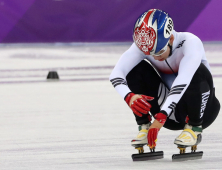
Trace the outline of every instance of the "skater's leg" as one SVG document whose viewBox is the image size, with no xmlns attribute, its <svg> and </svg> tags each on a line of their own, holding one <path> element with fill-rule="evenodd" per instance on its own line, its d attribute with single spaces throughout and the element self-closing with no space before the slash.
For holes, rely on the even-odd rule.
<svg viewBox="0 0 222 170">
<path fill-rule="evenodd" d="M 152 105 L 152 107 L 150 111 L 151 113 L 155 111 L 155 112 L 159 112 L 160 110 L 160 106 L 156 103 L 157 99 L 158 87 L 159 86 L 161 82 L 160 78 L 152 67 L 149 63 L 143 60 L 129 72 L 126 78 L 128 86 L 133 93 L 137 94 L 141 94 L 154 97 L 154 100 L 148 102 Z M 140 117 L 135 114 L 136 121 L 139 126 L 139 132 L 136 138 L 135 138 L 131 141 L 131 145 L 137 149 L 138 149 L 139 153 L 143 153 L 143 146 L 148 144 L 147 138 L 148 130 L 151 124 L 151 119 L 149 114 L 142 114 L 142 117 Z M 152 82 L 152 85 L 149 83 L 146 81 Z"/>
<path fill-rule="evenodd" d="M 141 62 L 129 72 L 126 78 L 127 82 L 128 85 L 131 91 L 136 94 L 141 94 L 154 97 L 153 101 L 148 101 L 152 106 L 150 110 L 150 113 L 154 115 L 160 111 L 160 107 L 163 103 L 168 93 L 168 90 L 157 73 L 154 69 L 147 61 L 144 60 Z M 136 118 L 137 123 L 139 126 L 139 132 L 136 138 L 135 138 L 131 141 L 131 145 L 137 149 L 138 149 L 139 153 L 143 153 L 143 146 L 148 144 L 147 137 L 148 131 L 151 124 L 150 120 L 148 115 L 143 114 L 142 117 L 140 117 L 134 114 Z M 163 157 L 163 152 L 161 152 L 159 156 Z"/>
<path fill-rule="evenodd" d="M 133 93 L 139 94 L 143 94 L 145 95 L 154 97 L 154 100 L 148 102 L 152 105 L 152 107 L 150 111 L 152 115 L 154 115 L 160 111 L 160 108 L 164 102 L 166 98 L 169 91 L 168 89 L 160 77 L 151 65 L 146 61 L 142 61 L 142 62 L 132 69 L 130 73 L 127 76 L 127 82 L 129 87 Z M 164 127 L 171 130 L 179 130 L 183 129 L 184 125 L 184 123 L 178 123 L 173 120 L 169 119 L 168 118 L 164 126 Z M 149 121 L 149 117 L 148 119 L 147 115 L 143 115 L 143 117 L 140 117 L 135 115 L 136 119 L 138 125 L 147 124 Z"/>
<path fill-rule="evenodd" d="M 164 127 L 170 130 L 182 130 L 184 127 L 185 123 L 176 122 L 173 120 L 168 118 L 165 124 L 164 123 Z"/>
<path fill-rule="evenodd" d="M 215 95 L 215 89 L 213 85 L 213 81 L 212 76 L 208 69 L 203 65 L 202 67 L 202 71 L 205 76 L 208 83 L 210 87 L 210 95 L 207 103 L 206 106 L 203 116 L 203 121 L 202 125 L 203 129 L 204 129 L 211 125 L 214 121 L 218 115 L 219 113 L 220 108 L 220 104 L 218 100 Z"/>
<path fill-rule="evenodd" d="M 204 65 L 205 64 L 201 64 L 198 69 L 194 75 L 190 84 L 177 106 L 176 117 L 178 121 L 182 123 L 184 122 L 185 124 L 185 119 L 187 115 L 189 118 L 189 124 L 193 126 L 196 126 L 203 125 L 203 128 L 205 128 L 211 124 L 216 118 L 219 112 L 220 106 L 219 102 L 215 96 L 215 90 L 213 86 L 213 83 L 212 76 L 209 71 Z"/>
<path fill-rule="evenodd" d="M 154 97 L 154 100 L 148 102 L 152 105 L 152 107 L 150 111 L 153 115 L 159 112 L 160 111 L 160 107 L 163 103 L 167 95 L 168 91 L 161 79 L 157 73 L 154 69 L 147 61 L 144 60 L 141 62 L 130 71 L 126 77 L 127 83 L 131 91 L 136 94 L 141 94 Z M 135 115 L 138 126 L 139 125 L 145 124 L 149 122 L 149 119 L 146 114 L 145 116 L 144 113 L 142 117 L 140 117 Z"/>
<path fill-rule="evenodd" d="M 177 110 L 176 115 L 177 119 L 181 122 L 185 122 L 187 114 L 189 118 L 188 124 L 186 124 L 183 132 L 176 138 L 174 143 L 180 146 L 184 147 L 191 146 L 195 148 L 197 144 L 201 143 L 201 135 L 203 127 L 207 127 L 209 125 L 214 121 L 217 116 L 220 107 L 219 103 L 214 94 L 214 91 L 212 77 L 208 69 L 202 64 L 201 64 L 198 69 L 194 75 L 190 84 L 177 106 Z M 187 106 L 185 108 L 181 106 Z M 213 110 L 212 107 L 216 107 Z"/>
<path fill-rule="evenodd" d="M 214 121 L 218 115 L 219 113 L 220 108 L 220 104 L 218 100 L 215 96 L 215 88 L 213 88 L 209 98 L 208 100 L 209 100 L 206 107 L 203 117 L 203 123 L 202 125 L 203 129 L 204 129 L 211 125 Z"/>
</svg>

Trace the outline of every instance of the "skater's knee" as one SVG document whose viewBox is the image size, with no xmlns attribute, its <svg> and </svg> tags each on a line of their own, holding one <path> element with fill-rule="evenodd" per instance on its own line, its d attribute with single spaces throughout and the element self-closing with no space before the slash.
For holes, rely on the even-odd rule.
<svg viewBox="0 0 222 170">
<path fill-rule="evenodd" d="M 130 71 L 126 77 L 127 81 L 128 82 L 144 79 L 145 81 L 148 77 L 149 80 L 158 79 L 159 82 L 160 80 L 160 78 L 156 71 L 154 69 L 152 65 L 151 67 L 151 64 L 144 60 L 142 61 L 138 64 Z"/>
<path fill-rule="evenodd" d="M 157 73 L 154 69 L 147 61 L 143 60 L 130 71 L 126 77 L 127 82 L 128 86 L 132 92 L 137 93 L 151 95 L 149 92 L 156 93 L 157 93 L 160 83 L 162 82 L 161 79 Z"/>
</svg>

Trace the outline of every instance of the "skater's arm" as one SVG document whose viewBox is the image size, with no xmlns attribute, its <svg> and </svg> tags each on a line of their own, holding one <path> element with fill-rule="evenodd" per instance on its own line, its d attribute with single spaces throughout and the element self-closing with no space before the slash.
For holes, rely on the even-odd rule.
<svg viewBox="0 0 222 170">
<path fill-rule="evenodd" d="M 152 124 L 149 129 L 147 139 L 148 137 L 148 144 L 150 148 L 151 149 L 155 149 L 156 144 L 157 140 L 158 133 L 159 131 L 165 123 L 167 118 L 167 115 L 162 113 L 158 113 L 154 116 L 155 118 L 155 119 L 153 123 Z"/>
<path fill-rule="evenodd" d="M 187 89 L 195 73 L 199 66 L 200 66 L 202 57 L 205 54 L 202 42 L 197 38 L 189 38 L 191 39 L 185 41 L 183 48 L 183 50 L 184 56 L 180 62 L 178 74 L 172 85 L 171 89 L 166 100 L 166 101 L 161 109 L 161 110 L 166 112 L 168 116 L 175 109 L 176 105 L 179 101 Z"/>
<path fill-rule="evenodd" d="M 110 76 L 110 80 L 113 85 L 118 93 L 122 96 L 131 109 L 132 109 L 133 113 L 142 118 L 142 114 L 147 114 L 150 110 L 151 106 L 147 101 L 153 100 L 153 97 L 137 94 L 132 93 L 128 86 L 127 85 L 126 77 L 129 72 L 140 62 L 145 58 L 145 55 L 138 48 L 134 43 L 121 57 L 114 68 Z"/>
<path fill-rule="evenodd" d="M 133 43 L 129 49 L 125 52 L 124 52 L 115 66 L 109 78 L 112 84 L 116 90 L 121 96 L 123 98 L 125 98 L 127 94 L 131 92 L 131 91 L 127 85 L 126 77 L 129 72 L 140 62 L 145 58 L 145 56 L 142 51 L 140 51 L 138 47 Z"/>
</svg>

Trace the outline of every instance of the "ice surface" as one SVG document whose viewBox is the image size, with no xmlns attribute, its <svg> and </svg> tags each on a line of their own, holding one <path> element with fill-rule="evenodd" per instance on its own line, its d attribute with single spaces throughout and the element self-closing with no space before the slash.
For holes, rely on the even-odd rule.
<svg viewBox="0 0 222 170">
<path fill-rule="evenodd" d="M 164 159 L 151 161 L 137 162 L 133 162 L 131 158 L 132 154 L 138 151 L 129 145 L 131 140 L 137 133 L 137 126 L 132 113 L 119 95 L 114 89 L 108 79 L 110 72 L 120 56 L 131 44 L 99 44 L 95 45 L 85 44 L 79 44 L 62 46 L 58 45 L 41 44 L 39 45 L 25 46 L 17 45 L 0 45 L 0 116 L 0 170 L 77 170 L 110 169 L 121 170 L 148 169 L 152 170 L 157 169 L 166 170 L 189 169 L 221 169 L 222 165 L 222 135 L 221 131 L 222 127 L 222 118 L 220 114 L 215 122 L 207 129 L 203 132 L 203 140 L 197 149 L 204 152 L 202 160 L 191 161 L 187 162 L 172 162 L 172 154 L 180 152 L 173 143 L 174 139 L 181 132 L 161 129 L 158 137 L 157 150 L 163 150 L 165 155 Z M 214 44 L 204 44 L 206 51 L 207 57 L 211 65 L 217 97 L 222 102 L 222 44 Z M 46 81 L 47 72 L 51 70 L 57 71 L 60 77 L 60 81 Z M 144 151 L 149 151 L 148 146 Z"/>
</svg>

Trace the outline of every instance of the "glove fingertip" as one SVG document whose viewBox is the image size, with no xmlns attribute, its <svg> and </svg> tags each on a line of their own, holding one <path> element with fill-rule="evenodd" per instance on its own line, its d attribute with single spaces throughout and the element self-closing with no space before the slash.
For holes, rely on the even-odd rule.
<svg viewBox="0 0 222 170">
<path fill-rule="evenodd" d="M 142 114 L 138 112 L 135 113 L 135 114 L 140 117 L 142 117 Z"/>
<path fill-rule="evenodd" d="M 144 95 L 140 95 L 147 100 L 151 101 L 152 99 L 153 101 L 154 97 Z"/>
<path fill-rule="evenodd" d="M 132 110 L 134 114 L 140 117 L 142 117 L 142 113 L 141 115 L 137 110 L 132 107 Z"/>
</svg>

